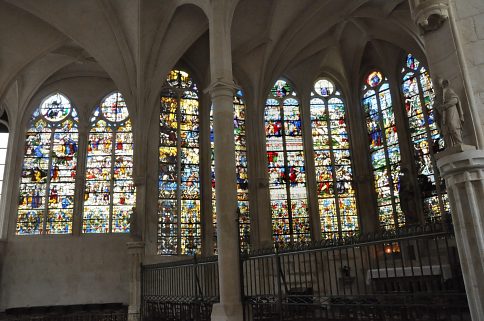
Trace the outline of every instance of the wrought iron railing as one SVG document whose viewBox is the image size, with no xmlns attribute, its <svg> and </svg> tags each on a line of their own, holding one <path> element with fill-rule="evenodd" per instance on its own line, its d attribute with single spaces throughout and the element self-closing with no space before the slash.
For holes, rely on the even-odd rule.
<svg viewBox="0 0 484 321">
<path fill-rule="evenodd" d="M 192 259 L 170 263 L 142 266 L 142 305 L 141 310 L 144 321 L 183 320 L 205 321 L 210 319 L 213 303 L 218 302 L 219 298 L 218 273 L 217 257 L 213 257 L 198 259 L 196 257 Z"/>
<path fill-rule="evenodd" d="M 470 319 L 454 236 L 450 225 L 439 224 L 430 226 L 410 228 L 393 232 L 382 232 L 350 239 L 326 240 L 315 244 L 257 251 L 241 255 L 245 320 L 322 320 L 442 320 L 462 321 Z M 216 258 L 210 258 L 203 261 L 192 260 L 179 263 L 148 266 L 143 267 L 143 320 L 210 320 L 211 304 L 218 301 L 218 274 Z"/>
<path fill-rule="evenodd" d="M 243 258 L 244 291 L 247 319 L 254 320 L 445 320 L 465 320 L 469 319 L 464 288 L 453 234 L 446 225 L 436 225 L 429 227 L 408 229 L 395 232 L 382 232 L 353 239 L 337 240 L 328 240 L 302 248 L 285 248 L 259 252 Z"/>
<path fill-rule="evenodd" d="M 19 317 L 11 316 L 6 316 L 4 319 L 0 318 L 0 320 L 11 321 L 128 321 L 127 313 L 81 313 L 83 314 L 59 315 L 53 315 L 31 316 L 17 316 Z"/>
</svg>

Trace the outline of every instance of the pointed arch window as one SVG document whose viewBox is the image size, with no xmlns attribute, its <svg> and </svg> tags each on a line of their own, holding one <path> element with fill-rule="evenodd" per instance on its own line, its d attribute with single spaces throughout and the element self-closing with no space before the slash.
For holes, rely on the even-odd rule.
<svg viewBox="0 0 484 321">
<path fill-rule="evenodd" d="M 0 205 L 2 204 L 4 191 L 3 186 L 6 164 L 7 150 L 9 137 L 8 120 L 7 114 L 5 111 L 0 118 Z"/>
<path fill-rule="evenodd" d="M 43 234 L 64 234 L 71 233 L 73 217 L 75 182 L 77 166 L 78 142 L 78 115 L 68 98 L 58 92 L 45 98 L 34 112 L 30 122 L 30 127 L 27 131 L 20 189 L 16 234 L 22 235 Z"/>
<path fill-rule="evenodd" d="M 362 103 L 366 116 L 367 129 L 369 134 L 371 163 L 373 169 L 374 183 L 377 195 L 377 202 L 380 227 L 386 229 L 390 229 L 401 226 L 405 223 L 405 218 L 401 210 L 399 196 L 398 187 L 401 157 L 397 131 L 389 83 L 386 77 L 379 71 L 376 70 L 369 73 L 365 80 L 362 91 L 363 97 Z"/>
<path fill-rule="evenodd" d="M 322 234 L 323 238 L 334 238 L 352 236 L 358 229 L 358 217 L 355 194 L 353 187 L 352 165 L 346 120 L 345 104 L 341 93 L 331 80 L 323 78 L 315 82 L 311 96 L 310 109 L 317 189 L 317 193 Z"/>
<path fill-rule="evenodd" d="M 84 233 L 127 233 L 130 229 L 130 219 L 135 203 L 135 186 L 132 178 L 133 170 L 133 143 L 132 126 L 125 100 L 120 92 L 115 92 L 106 97 L 95 110 L 91 119 L 91 127 L 88 140 L 84 198 L 83 222 L 82 229 Z"/>
<path fill-rule="evenodd" d="M 307 198 L 306 171 L 304 156 L 303 136 L 299 100 L 291 85 L 283 80 L 277 80 L 266 101 L 265 114 L 266 147 L 267 151 L 270 195 L 271 200 L 272 224 L 274 242 L 279 246 L 295 242 L 303 243 L 310 241 L 310 229 Z"/>
<path fill-rule="evenodd" d="M 200 211 L 201 207 L 200 190 L 200 147 L 199 96 L 197 86 L 187 72 L 180 70 L 172 70 L 168 75 L 161 94 L 160 109 L 159 177 L 158 221 L 158 254 L 169 255 L 183 254 L 190 255 L 201 254 L 201 222 Z"/>
<path fill-rule="evenodd" d="M 444 141 L 437 127 L 433 105 L 435 96 L 430 76 L 428 70 L 412 54 L 408 54 L 405 59 L 401 73 L 402 85 L 402 91 L 405 103 L 405 110 L 409 126 L 411 144 L 417 171 L 417 177 L 423 202 L 424 217 L 428 221 L 438 220 L 442 214 L 450 211 L 448 200 L 443 181 L 439 176 L 434 155 L 437 152 L 443 149 L 444 145 Z"/>
<path fill-rule="evenodd" d="M 249 203 L 248 178 L 246 139 L 245 114 L 246 109 L 242 91 L 238 91 L 234 97 L 233 101 L 234 111 L 234 128 L 235 150 L 236 168 L 237 190 L 239 225 L 240 247 L 242 251 L 247 251 L 250 247 L 250 226 Z M 217 231 L 215 182 L 214 142 L 213 121 L 213 108 L 211 108 L 210 122 L 211 122 L 210 130 L 211 154 L 211 168 L 212 190 L 212 208 L 214 232 L 214 249 L 216 249 L 216 235 Z"/>
</svg>

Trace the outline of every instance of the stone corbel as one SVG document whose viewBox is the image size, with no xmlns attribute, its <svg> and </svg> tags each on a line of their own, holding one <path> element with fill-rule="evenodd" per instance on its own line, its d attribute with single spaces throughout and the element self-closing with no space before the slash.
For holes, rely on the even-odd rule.
<svg viewBox="0 0 484 321">
<path fill-rule="evenodd" d="M 421 0 L 415 7 L 413 11 L 413 17 L 416 24 L 422 29 L 424 33 L 434 31 L 440 28 L 443 24 L 449 17 L 449 4 L 448 0 Z"/>
</svg>

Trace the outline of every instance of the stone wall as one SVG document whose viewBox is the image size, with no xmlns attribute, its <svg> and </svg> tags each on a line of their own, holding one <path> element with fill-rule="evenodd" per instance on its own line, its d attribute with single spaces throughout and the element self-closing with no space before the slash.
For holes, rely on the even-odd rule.
<svg viewBox="0 0 484 321">
<path fill-rule="evenodd" d="M 475 102 L 479 110 L 481 124 L 484 124 L 484 1 L 480 0 L 453 0 L 455 16 L 460 33 L 466 62 L 473 89 L 473 93 L 475 98 Z"/>
<path fill-rule="evenodd" d="M 129 261 L 126 244 L 130 238 L 126 235 L 85 235 L 78 237 L 71 235 L 67 236 L 53 236 L 15 237 L 10 238 L 5 250 L 4 262 L 0 287 L 0 311 L 8 308 L 23 307 L 79 304 L 128 303 Z"/>
</svg>

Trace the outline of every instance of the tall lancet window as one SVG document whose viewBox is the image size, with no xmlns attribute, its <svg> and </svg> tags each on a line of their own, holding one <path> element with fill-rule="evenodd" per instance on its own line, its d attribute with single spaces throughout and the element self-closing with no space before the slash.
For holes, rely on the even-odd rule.
<svg viewBox="0 0 484 321">
<path fill-rule="evenodd" d="M 159 172 L 158 225 L 158 254 L 173 255 L 179 254 L 194 255 L 201 253 L 201 222 L 200 211 L 201 207 L 200 192 L 200 146 L 199 101 L 198 88 L 188 73 L 180 70 L 174 70 L 169 73 L 161 93 L 160 116 Z"/>
<path fill-rule="evenodd" d="M 363 98 L 362 102 L 366 115 L 366 119 L 370 145 L 371 164 L 373 169 L 374 179 L 374 184 L 377 195 L 377 202 L 380 227 L 386 229 L 392 229 L 396 227 L 401 226 L 405 223 L 405 218 L 400 207 L 399 190 L 398 186 L 399 182 L 401 157 L 390 88 L 387 78 L 383 76 L 380 71 L 372 71 L 367 76 L 362 90 Z"/>
<path fill-rule="evenodd" d="M 4 111 L 0 118 L 0 205 L 2 204 L 4 191 L 3 184 L 4 180 L 6 163 L 7 151 L 9 137 L 8 120 L 7 113 Z"/>
<path fill-rule="evenodd" d="M 321 79 L 315 82 L 311 96 L 310 109 L 317 188 L 322 235 L 323 238 L 334 238 L 351 236 L 358 228 L 358 217 L 355 194 L 353 183 L 352 166 L 346 120 L 345 104 L 342 95 L 333 82 L 327 79 Z"/>
<path fill-rule="evenodd" d="M 245 111 L 246 110 L 242 91 L 238 91 L 234 97 L 233 103 L 234 109 L 234 133 L 235 147 L 236 169 L 239 226 L 240 246 L 242 251 L 247 251 L 250 246 L 250 226 L 249 201 L 247 159 L 246 138 Z M 217 228 L 215 195 L 215 173 L 214 150 L 213 113 L 213 107 L 211 113 L 211 133 L 210 137 L 212 154 L 211 158 L 212 192 L 212 209 L 213 213 L 214 237 L 215 242 L 214 247 L 216 250 L 216 238 Z"/>
<path fill-rule="evenodd" d="M 409 124 L 411 142 L 413 147 L 414 158 L 416 163 L 418 181 L 423 202 L 424 215 L 427 221 L 433 221 L 439 219 L 443 213 L 448 213 L 450 210 L 447 196 L 443 180 L 439 177 L 434 154 L 443 148 L 444 141 L 437 126 L 433 105 L 435 97 L 431 79 L 428 70 L 411 54 L 407 54 L 401 73 L 402 77 L 402 89 L 405 102 L 405 109 Z"/>
<path fill-rule="evenodd" d="M 267 151 L 270 195 L 271 201 L 273 238 L 277 246 L 282 246 L 294 242 L 304 243 L 310 240 L 310 229 L 307 198 L 306 175 L 304 156 L 303 137 L 299 100 L 291 85 L 283 80 L 277 80 L 266 101 L 265 112 L 266 145 Z"/>
<path fill-rule="evenodd" d="M 132 126 L 125 101 L 121 93 L 115 92 L 106 97 L 95 110 L 91 120 L 91 128 L 88 140 L 84 198 L 83 224 L 82 228 L 84 233 L 127 233 L 130 229 L 130 219 L 135 203 L 135 188 L 132 176 L 133 172 L 133 143 Z"/>
<path fill-rule="evenodd" d="M 18 215 L 16 227 L 16 234 L 22 235 L 41 234 L 66 234 L 72 231 L 75 183 L 77 165 L 78 143 L 78 115 L 68 98 L 58 92 L 43 100 L 32 116 L 27 130 L 19 198 Z"/>
</svg>

